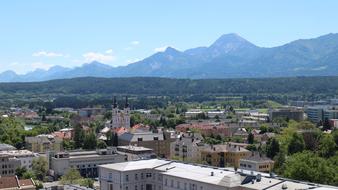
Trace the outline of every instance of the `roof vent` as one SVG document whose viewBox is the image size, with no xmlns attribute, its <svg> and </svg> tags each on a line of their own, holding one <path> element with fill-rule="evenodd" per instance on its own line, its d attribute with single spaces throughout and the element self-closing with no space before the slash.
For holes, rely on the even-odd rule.
<svg viewBox="0 0 338 190">
<path fill-rule="evenodd" d="M 214 176 L 214 172 L 211 172 L 211 176 Z"/>
<path fill-rule="evenodd" d="M 261 174 L 257 174 L 256 179 L 257 182 L 260 182 L 261 180 Z"/>
<path fill-rule="evenodd" d="M 282 188 L 283 190 L 288 189 L 287 184 L 284 183 L 282 186 Z"/>
</svg>

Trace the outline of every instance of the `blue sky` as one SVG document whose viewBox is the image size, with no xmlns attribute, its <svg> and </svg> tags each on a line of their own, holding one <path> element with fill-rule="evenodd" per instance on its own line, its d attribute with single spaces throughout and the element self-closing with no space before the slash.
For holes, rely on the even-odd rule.
<svg viewBox="0 0 338 190">
<path fill-rule="evenodd" d="M 225 0 L 171 0 L 167 1 L 153 0 L 123 0 L 119 1 L 107 0 L 62 0 L 52 1 L 34 0 L 30 1 L 8 0 L 1 2 L 0 11 L 0 72 L 11 69 L 21 74 L 39 68 L 47 69 L 55 65 L 60 65 L 66 67 L 74 67 L 95 60 L 114 66 L 123 65 L 142 59 L 168 46 L 181 50 L 199 46 L 208 46 L 220 36 L 227 33 L 236 33 L 259 46 L 267 47 L 278 46 L 296 39 L 312 38 L 329 33 L 338 33 L 338 1 L 332 0 L 321 1 L 317 0 L 282 0 L 278 1 L 264 0 L 235 0 L 231 1 Z"/>
</svg>

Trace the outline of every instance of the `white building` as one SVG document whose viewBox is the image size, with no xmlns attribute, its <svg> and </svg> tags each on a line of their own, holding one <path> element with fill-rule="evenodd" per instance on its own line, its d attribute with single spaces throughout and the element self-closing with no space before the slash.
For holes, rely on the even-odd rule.
<svg viewBox="0 0 338 190">
<path fill-rule="evenodd" d="M 273 178 L 266 174 L 255 172 L 249 172 L 249 174 L 243 172 L 239 173 L 228 169 L 220 168 L 216 168 L 200 165 L 194 165 L 166 160 L 151 159 L 153 160 L 145 160 L 103 165 L 99 166 L 100 176 L 100 189 L 103 190 L 259 190 L 264 189 L 269 190 L 286 189 L 290 190 L 303 189 L 321 189 L 323 186 L 316 184 L 310 184 L 303 182 L 278 178 Z M 335 187 L 325 186 L 326 190 L 335 189 Z"/>
<path fill-rule="evenodd" d="M 108 126 L 111 128 L 119 128 L 123 127 L 128 129 L 129 127 L 130 129 L 130 110 L 128 100 L 128 99 L 126 96 L 125 105 L 123 109 L 119 109 L 116 100 L 115 96 L 113 100 L 112 111 L 112 119 Z"/>
<path fill-rule="evenodd" d="M 30 151 L 26 150 L 8 150 L 6 151 L 0 151 L 0 155 L 4 154 L 8 155 L 14 159 L 19 160 L 20 162 L 20 166 L 23 167 L 24 167 L 29 170 L 32 169 L 32 165 L 33 159 L 37 158 L 39 155 L 38 153 L 34 153 Z"/>
<path fill-rule="evenodd" d="M 116 148 L 111 147 L 106 149 L 101 149 L 94 151 L 87 151 L 65 152 L 60 152 L 56 153 L 50 152 L 48 156 L 49 156 L 50 163 L 49 164 L 51 172 L 56 177 L 64 175 L 71 168 L 79 170 L 81 175 L 87 177 L 98 177 L 98 165 L 105 164 L 123 162 L 127 161 L 127 155 L 117 153 Z"/>
</svg>

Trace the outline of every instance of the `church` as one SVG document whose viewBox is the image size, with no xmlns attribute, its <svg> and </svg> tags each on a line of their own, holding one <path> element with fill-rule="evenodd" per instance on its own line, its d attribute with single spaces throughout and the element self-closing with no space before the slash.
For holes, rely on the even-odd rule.
<svg viewBox="0 0 338 190">
<path fill-rule="evenodd" d="M 110 128 L 116 129 L 117 128 L 123 128 L 121 127 L 128 129 L 130 128 L 130 109 L 128 101 L 128 97 L 126 97 L 125 102 L 125 104 L 123 109 L 119 109 L 118 106 L 116 99 L 116 97 L 113 98 L 112 113 L 112 119 L 110 123 Z"/>
</svg>

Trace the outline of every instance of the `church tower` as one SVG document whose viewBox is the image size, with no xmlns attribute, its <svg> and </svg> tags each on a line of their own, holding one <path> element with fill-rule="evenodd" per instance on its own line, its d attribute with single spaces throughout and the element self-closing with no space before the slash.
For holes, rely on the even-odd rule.
<svg viewBox="0 0 338 190">
<path fill-rule="evenodd" d="M 116 98 L 114 95 L 113 100 L 112 111 L 111 128 L 118 128 L 122 127 L 126 128 L 130 128 L 130 109 L 128 101 L 128 97 L 126 97 L 125 101 L 125 105 L 123 109 L 123 110 L 118 108 L 118 104 L 117 103 Z"/>
</svg>

